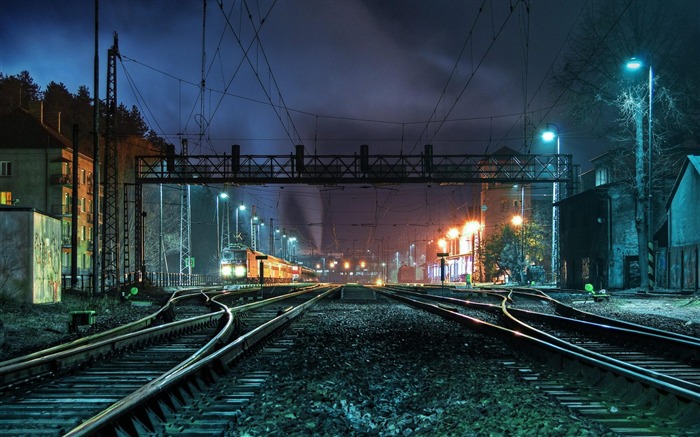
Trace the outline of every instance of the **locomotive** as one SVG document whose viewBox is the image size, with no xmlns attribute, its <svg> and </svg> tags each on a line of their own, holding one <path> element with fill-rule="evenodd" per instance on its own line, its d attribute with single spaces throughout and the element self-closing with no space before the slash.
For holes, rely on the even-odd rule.
<svg viewBox="0 0 700 437">
<path fill-rule="evenodd" d="M 220 276 L 224 282 L 243 283 L 258 283 L 260 278 L 259 262 L 263 261 L 263 275 L 264 283 L 316 282 L 318 281 L 318 275 L 313 269 L 253 250 L 247 246 L 239 245 L 233 245 L 222 250 L 220 262 Z"/>
</svg>

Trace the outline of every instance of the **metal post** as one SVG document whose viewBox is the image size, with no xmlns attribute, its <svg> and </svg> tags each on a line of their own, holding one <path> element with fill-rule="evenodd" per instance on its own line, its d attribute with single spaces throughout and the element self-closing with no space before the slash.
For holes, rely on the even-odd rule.
<svg viewBox="0 0 700 437">
<path fill-rule="evenodd" d="M 652 128 L 653 86 L 653 70 L 651 64 L 649 67 L 649 98 L 648 121 L 648 165 L 647 171 L 648 175 L 647 182 L 647 244 L 648 253 L 647 255 L 648 269 L 648 290 L 653 290 L 655 285 L 655 270 L 654 243 L 653 228 L 652 224 L 653 218 L 652 186 L 652 160 L 653 142 L 652 137 L 653 133 Z M 641 253 L 640 255 L 640 263 L 641 261 Z"/>
</svg>

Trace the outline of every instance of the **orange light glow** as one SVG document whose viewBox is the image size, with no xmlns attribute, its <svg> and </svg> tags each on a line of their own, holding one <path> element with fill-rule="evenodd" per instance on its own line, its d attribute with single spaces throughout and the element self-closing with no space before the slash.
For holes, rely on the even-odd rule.
<svg viewBox="0 0 700 437">
<path fill-rule="evenodd" d="M 469 235 L 475 234 L 480 230 L 481 226 L 480 222 L 474 221 L 470 221 L 465 224 L 464 229 L 465 233 Z"/>
</svg>

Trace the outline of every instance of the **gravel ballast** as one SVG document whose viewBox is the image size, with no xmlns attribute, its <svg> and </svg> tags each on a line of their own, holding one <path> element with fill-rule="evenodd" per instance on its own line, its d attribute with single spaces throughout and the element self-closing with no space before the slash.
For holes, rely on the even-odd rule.
<svg viewBox="0 0 700 437">
<path fill-rule="evenodd" d="M 578 415 L 545 395 L 502 362 L 520 360 L 501 342 L 475 333 L 455 323 L 398 304 L 375 301 L 348 302 L 325 301 L 309 326 L 299 330 L 286 353 L 260 353 L 241 363 L 234 369 L 232 377 L 261 369 L 273 372 L 263 389 L 251 398 L 250 403 L 235 413 L 225 435 L 236 436 L 316 435 L 323 436 L 355 435 L 404 436 L 414 435 L 479 436 L 523 435 L 548 436 L 611 436 L 615 434 L 598 424 Z M 65 303 L 50 305 L 18 305 L 5 303 L 0 310 L 0 361 L 139 318 L 156 310 L 157 306 L 145 307 L 124 302 L 90 302 L 90 308 L 98 309 L 96 325 L 82 328 L 77 334 L 68 333 L 67 326 L 69 310 L 85 308 L 74 297 L 66 296 Z M 619 295 L 606 302 L 593 303 L 575 299 L 560 298 L 586 311 L 700 337 L 700 302 L 692 296 L 681 298 L 650 296 Z M 153 296 L 153 302 L 162 301 L 164 294 Z"/>
<path fill-rule="evenodd" d="M 288 353 L 274 355 L 262 354 L 242 364 L 236 371 L 269 370 L 274 372 L 265 389 L 244 408 L 231 426 L 230 436 L 305 435 L 337 436 L 348 435 L 406 436 L 417 435 L 479 436 L 484 435 L 601 436 L 615 435 L 597 424 L 576 416 L 566 408 L 539 392 L 501 364 L 514 358 L 504 343 L 474 333 L 453 322 L 402 305 L 375 303 L 325 303 L 322 308 L 323 316 L 314 321 L 314 329 L 300 332 Z"/>
</svg>

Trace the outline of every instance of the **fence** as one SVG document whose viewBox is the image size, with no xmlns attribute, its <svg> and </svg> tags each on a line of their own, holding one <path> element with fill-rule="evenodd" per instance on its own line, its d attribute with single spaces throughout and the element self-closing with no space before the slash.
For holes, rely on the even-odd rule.
<svg viewBox="0 0 700 437">
<path fill-rule="evenodd" d="M 158 287 L 193 286 L 202 286 L 216 284 L 221 282 L 219 277 L 215 275 L 190 274 L 150 272 L 147 275 L 148 284 Z M 62 274 L 62 290 L 67 290 L 74 289 L 76 291 L 88 294 L 92 294 L 93 290 L 93 274 L 88 274 L 78 275 L 76 286 L 72 287 L 70 274 Z M 142 282 L 140 272 L 125 273 L 118 284 L 106 284 L 107 289 L 132 285 L 137 285 Z"/>
</svg>

